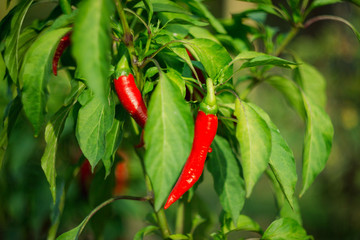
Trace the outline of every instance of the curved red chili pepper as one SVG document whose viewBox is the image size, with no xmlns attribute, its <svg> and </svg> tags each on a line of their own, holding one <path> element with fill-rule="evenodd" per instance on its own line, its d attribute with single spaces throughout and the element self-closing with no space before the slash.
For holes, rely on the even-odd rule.
<svg viewBox="0 0 360 240">
<path fill-rule="evenodd" d="M 147 109 L 143 100 L 141 93 L 137 87 L 135 83 L 133 75 L 130 73 L 128 76 L 122 75 L 117 79 L 114 80 L 115 89 L 117 93 L 119 99 L 123 106 L 140 126 L 141 126 L 143 129 L 147 120 Z"/>
<path fill-rule="evenodd" d="M 200 110 L 198 113 L 196 120 L 195 125 L 194 139 L 191 152 L 184 167 L 180 176 L 175 186 L 172 190 L 170 194 L 164 207 L 166 209 L 172 204 L 176 201 L 187 191 L 191 188 L 200 177 L 203 171 L 204 165 L 206 159 L 207 153 L 211 150 L 210 146 L 216 134 L 218 125 L 218 119 L 216 115 L 211 114 L 207 114 Z"/>
<path fill-rule="evenodd" d="M 52 67 L 53 73 L 56 77 L 57 75 L 57 68 L 59 60 L 61 56 L 65 50 L 70 44 L 70 37 L 72 33 L 73 32 L 69 32 L 63 37 L 62 37 L 55 51 L 54 58 L 53 56 Z"/>
</svg>

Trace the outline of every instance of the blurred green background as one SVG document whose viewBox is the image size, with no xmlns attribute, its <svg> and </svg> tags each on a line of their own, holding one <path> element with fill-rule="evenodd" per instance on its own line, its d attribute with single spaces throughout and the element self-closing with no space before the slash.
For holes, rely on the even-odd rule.
<svg viewBox="0 0 360 240">
<path fill-rule="evenodd" d="M 360 78 L 360 44 L 351 30 L 343 24 L 337 22 L 323 21 L 314 24 L 306 30 L 302 30 L 288 47 L 305 61 L 315 66 L 326 78 L 328 99 L 327 110 L 335 127 L 335 133 L 332 151 L 326 167 L 306 194 L 299 200 L 304 226 L 308 233 L 316 239 L 360 239 Z M 45 145 L 42 135 L 35 139 L 30 125 L 21 112 L 10 139 L 4 163 L 0 171 L 0 239 L 45 239 L 49 228 L 57 215 L 53 208 L 48 184 L 40 166 L 40 161 Z M 114 186 L 114 172 L 104 181 L 104 168 L 98 169 L 90 182 L 84 187 L 77 176 L 70 182 L 61 181 L 70 173 L 66 170 L 70 164 L 74 169 L 79 169 L 78 159 L 81 154 L 73 133 L 74 121 L 71 117 L 67 122 L 59 147 L 58 162 L 59 176 L 58 187 L 67 189 L 64 212 L 60 222 L 58 233 L 66 231 L 76 226 L 98 204 L 111 196 L 111 190 Z M 102 233 L 100 229 L 105 228 L 104 239 L 131 239 L 138 230 L 152 220 L 150 207 L 146 203 L 118 201 L 99 212 L 85 229 L 81 239 L 94 239 Z M 280 130 L 294 152 L 297 163 L 299 176 L 301 176 L 301 162 L 303 137 L 305 128 L 303 123 L 278 92 L 264 84 L 259 86 L 250 94 L 249 98 L 266 110 Z M 278 212 L 269 180 L 264 176 L 256 186 L 253 195 L 246 201 L 243 213 L 255 219 L 265 229 L 277 216 Z M 351 4 L 341 3 L 317 9 L 313 14 L 332 14 L 343 17 L 360 29 L 360 9 Z M 70 88 L 68 77 L 64 71 L 59 71 L 64 81 L 53 78 L 49 83 L 49 91 L 55 94 L 49 99 L 48 110 L 51 114 L 57 111 Z M 145 189 L 140 164 L 132 152 L 128 152 L 130 181 L 124 194 L 135 195 L 145 195 Z M 217 17 L 229 17 L 229 12 L 235 13 L 252 6 L 238 1 L 215 1 L 207 1 L 210 8 Z M 220 209 L 216 194 L 212 188 L 212 179 L 206 171 L 204 181 L 197 190 L 200 200 L 206 203 L 203 208 Z M 56 3 L 49 2 L 34 5 L 26 18 L 26 24 L 39 17 L 45 19 Z M 3 112 L 10 99 L 6 82 L 0 81 L 0 111 Z M 269 25 L 278 27 L 283 31 L 287 31 L 289 26 L 277 19 L 271 17 L 266 21 Z M 6 13 L 5 0 L 0 0 L 0 20 Z M 215 231 L 218 211 L 208 220 L 215 223 L 215 227 L 203 231 Z M 235 239 L 249 235 L 241 233 L 231 236 Z M 169 217 L 172 222 L 175 213 L 170 209 Z"/>
</svg>

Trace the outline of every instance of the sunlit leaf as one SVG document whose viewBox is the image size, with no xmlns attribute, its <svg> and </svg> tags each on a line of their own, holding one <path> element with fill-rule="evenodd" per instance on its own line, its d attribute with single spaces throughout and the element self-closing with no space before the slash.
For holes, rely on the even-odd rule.
<svg viewBox="0 0 360 240">
<path fill-rule="evenodd" d="M 271 224 L 266 230 L 263 235 L 261 239 L 265 240 L 290 240 L 288 239 L 295 240 L 306 240 L 311 239 L 311 237 L 307 235 L 306 231 L 303 228 L 299 223 L 292 219 L 286 218 L 281 218 L 271 223 Z"/>
<path fill-rule="evenodd" d="M 71 39 L 73 44 L 73 54 L 76 60 L 78 69 L 84 77 L 87 84 L 97 97 L 100 100 L 105 104 L 110 87 L 109 75 L 110 63 L 111 36 L 110 29 L 110 16 L 113 10 L 113 1 L 109 0 L 87 0 L 81 2 L 74 26 L 73 34 Z"/>
<path fill-rule="evenodd" d="M 146 150 L 145 157 L 145 165 L 148 174 L 153 185 L 155 197 L 155 209 L 158 210 L 167 198 L 172 187 L 175 183 L 190 152 L 192 141 L 194 125 L 190 110 L 190 106 L 186 103 L 182 96 L 178 87 L 162 73 L 159 82 L 154 91 L 150 100 L 148 111 L 148 120 L 145 126 L 145 132 L 144 137 Z"/>
<path fill-rule="evenodd" d="M 241 160 L 246 187 L 246 196 L 249 197 L 255 184 L 267 167 L 270 159 L 271 149 L 271 132 L 266 122 L 251 106 L 243 101 L 241 102 L 237 99 L 235 103 L 235 115 L 237 119 L 236 136 L 240 144 Z"/>
<path fill-rule="evenodd" d="M 22 93 L 22 100 L 25 113 L 35 129 L 35 136 L 39 133 L 45 119 L 46 93 L 45 95 L 46 85 L 51 73 L 51 61 L 56 46 L 61 37 L 70 29 L 68 28 L 64 28 L 47 32 L 40 36 L 31 46 L 26 53 L 20 75 L 20 80 L 23 84 Z"/>
</svg>

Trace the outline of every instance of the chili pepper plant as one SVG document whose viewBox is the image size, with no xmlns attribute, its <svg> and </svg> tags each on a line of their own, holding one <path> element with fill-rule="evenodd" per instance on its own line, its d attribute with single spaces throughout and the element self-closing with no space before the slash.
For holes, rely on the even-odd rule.
<svg viewBox="0 0 360 240">
<path fill-rule="evenodd" d="M 326 82 L 321 73 L 288 47 L 297 35 L 319 21 L 334 20 L 346 24 L 360 39 L 360 35 L 348 21 L 337 16 L 313 14 L 313 9 L 342 1 L 304 0 L 272 1 L 268 0 L 247 0 L 254 3 L 251 8 L 235 14 L 229 19 L 217 19 L 207 7 L 207 2 L 199 0 L 61 0 L 49 3 L 47 18 L 27 18 L 31 10 L 47 2 L 34 0 L 8 1 L 12 8 L 0 22 L 0 76 L 6 87 L 7 103 L 2 119 L 0 138 L 0 164 L 3 172 L 11 160 L 7 150 L 14 138 L 22 138 L 22 133 L 12 134 L 22 124 L 32 126 L 32 134 L 37 140 L 38 155 L 35 163 L 41 165 L 37 172 L 46 186 L 50 209 L 40 238 L 59 239 L 97 238 L 120 239 L 122 235 L 109 237 L 106 233 L 111 221 L 113 229 L 126 225 L 126 215 L 141 215 L 143 226 L 138 228 L 132 237 L 142 239 L 151 234 L 159 239 L 226 239 L 235 232 L 241 232 L 238 237 L 256 239 L 312 239 L 311 234 L 303 228 L 298 199 L 305 194 L 325 167 L 332 145 L 333 127 L 326 110 Z M 263 86 L 279 94 L 297 114 L 304 127 L 302 158 L 296 159 L 284 136 L 272 119 L 274 113 L 265 111 L 262 106 L 251 98 L 252 93 Z M 277 216 L 267 225 L 258 222 L 250 215 L 246 215 L 243 210 L 261 178 L 268 179 L 278 207 Z M 216 195 L 214 208 L 198 193 L 204 183 L 209 183 Z M 276 19 L 282 27 L 268 25 L 268 18 Z M 82 201 L 70 201 L 78 192 L 82 192 Z M 76 210 L 82 208 L 82 203 L 88 207 L 74 218 Z M 117 203 L 124 208 L 119 212 L 110 206 Z M 359 1 L 350 1 L 355 8 Z M 82 191 L 75 186 L 80 181 Z"/>
</svg>

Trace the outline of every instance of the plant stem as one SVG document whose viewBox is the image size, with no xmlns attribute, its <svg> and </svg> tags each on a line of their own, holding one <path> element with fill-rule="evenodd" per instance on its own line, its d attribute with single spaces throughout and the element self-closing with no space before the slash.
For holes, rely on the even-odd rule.
<svg viewBox="0 0 360 240">
<path fill-rule="evenodd" d="M 275 56 L 279 56 L 285 48 L 291 41 L 296 35 L 298 33 L 299 29 L 299 27 L 293 27 L 284 40 L 276 51 L 275 54 Z"/>
<path fill-rule="evenodd" d="M 125 196 L 115 196 L 105 201 L 96 207 L 84 220 L 81 224 L 81 226 L 77 236 L 79 236 L 85 227 L 86 225 L 92 217 L 93 216 L 102 208 L 117 200 L 131 200 L 142 201 L 146 201 L 150 200 L 150 197 L 146 196 L 146 197 Z"/>
<path fill-rule="evenodd" d="M 177 214 L 175 228 L 175 233 L 180 234 L 184 233 L 183 232 L 184 224 L 184 212 L 185 208 L 184 204 L 184 200 L 181 200 L 177 210 Z"/>
</svg>

